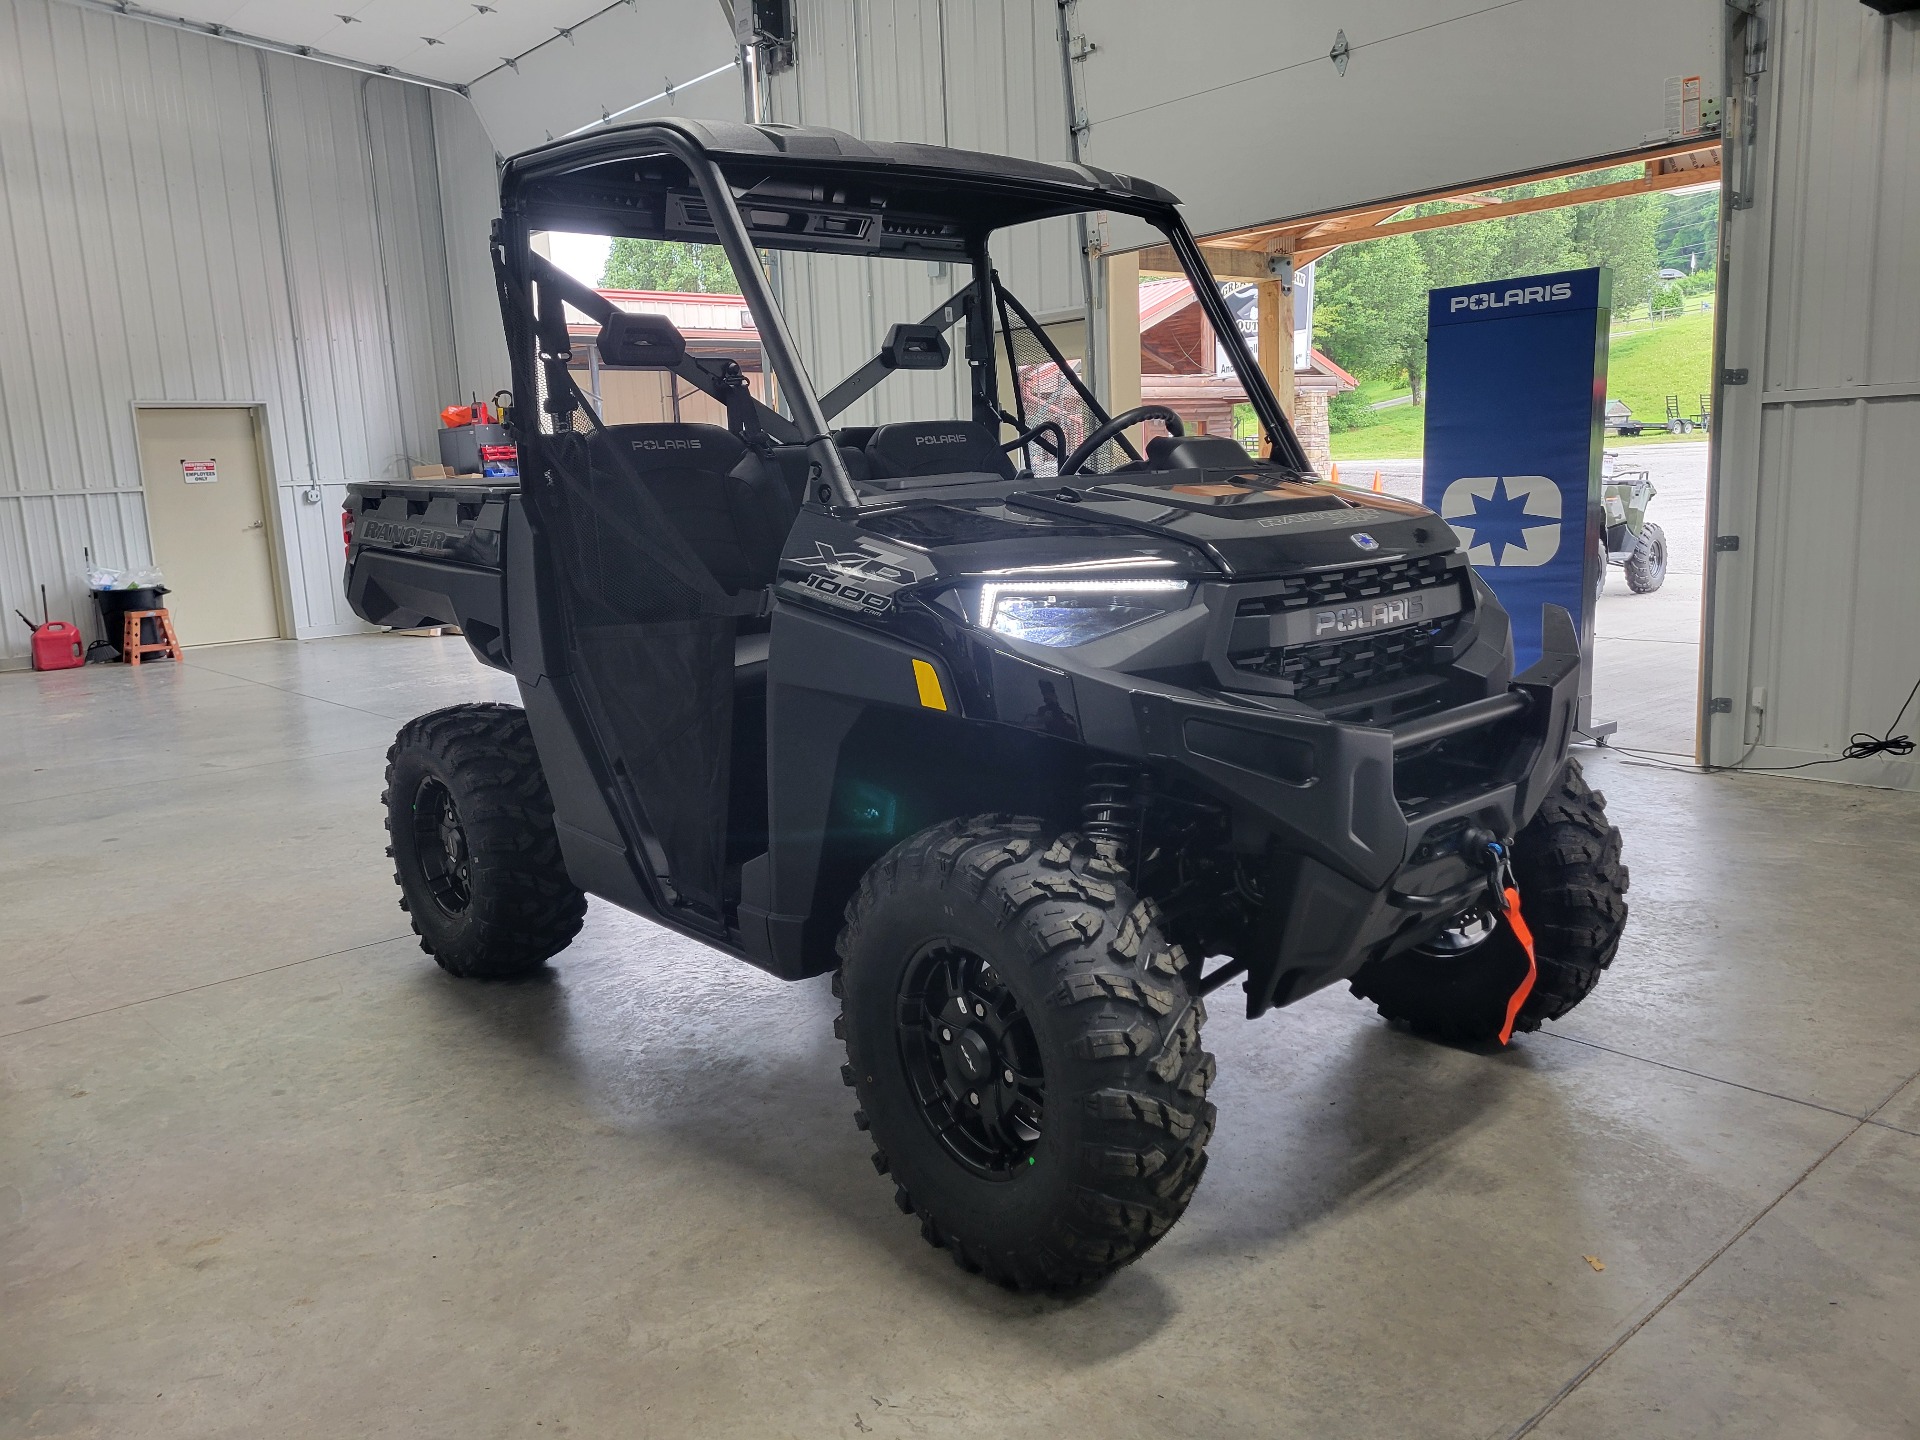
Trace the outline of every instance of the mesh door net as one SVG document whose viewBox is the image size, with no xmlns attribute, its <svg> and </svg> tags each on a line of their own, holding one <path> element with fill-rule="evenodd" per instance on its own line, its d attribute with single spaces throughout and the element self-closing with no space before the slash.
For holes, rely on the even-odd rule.
<svg viewBox="0 0 1920 1440">
<path fill-rule="evenodd" d="M 630 464 L 621 464 L 617 439 L 583 413 L 586 402 L 569 380 L 558 396 L 548 393 L 562 365 L 536 365 L 538 433 L 522 431 L 524 502 L 534 513 L 560 577 L 571 669 L 579 680 L 626 819 L 663 889 L 662 900 L 716 922 L 723 917 L 733 690 L 734 604 L 722 590 Z"/>
<path fill-rule="evenodd" d="M 676 571 L 701 565 L 663 515 L 664 530 L 648 524 L 634 480 L 608 464 L 601 437 L 573 432 L 546 437 L 547 461 L 574 483 L 561 489 L 555 551 L 567 575 L 571 614 L 569 648 L 603 725 L 612 768 L 644 830 L 639 838 L 676 899 L 712 919 L 722 917 L 733 683 L 734 617 L 704 613 L 706 596 Z"/>
</svg>

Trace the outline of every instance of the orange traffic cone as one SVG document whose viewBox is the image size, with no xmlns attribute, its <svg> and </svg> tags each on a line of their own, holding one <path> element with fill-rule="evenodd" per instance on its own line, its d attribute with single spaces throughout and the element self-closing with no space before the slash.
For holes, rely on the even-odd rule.
<svg viewBox="0 0 1920 1440">
<path fill-rule="evenodd" d="M 1330 481 L 1334 484 L 1339 484 L 1339 473 L 1337 463 L 1333 463 L 1330 468 Z"/>
<path fill-rule="evenodd" d="M 1376 494 L 1382 491 L 1381 472 L 1376 469 L 1373 475 L 1372 489 Z"/>
</svg>

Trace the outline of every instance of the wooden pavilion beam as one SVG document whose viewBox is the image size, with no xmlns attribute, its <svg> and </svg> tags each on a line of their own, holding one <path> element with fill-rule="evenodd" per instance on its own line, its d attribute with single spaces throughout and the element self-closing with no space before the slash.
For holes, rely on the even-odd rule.
<svg viewBox="0 0 1920 1440">
<path fill-rule="evenodd" d="M 1436 201 L 1473 201 L 1479 208 L 1456 213 L 1454 224 L 1504 213 L 1496 206 L 1515 202 L 1482 203 L 1489 192 L 1632 164 L 1659 167 L 1655 172 L 1668 182 L 1621 193 L 1635 193 L 1712 181 L 1720 175 L 1721 143 L 1716 137 L 1699 137 L 1623 153 L 1403 196 L 1391 202 L 1373 202 L 1315 215 L 1274 222 L 1207 237 L 1205 243 L 1209 249 L 1240 249 L 1258 253 L 1291 249 L 1298 264 L 1308 263 L 1312 250 L 1323 254 L 1335 246 L 1327 238 L 1340 235 L 1337 244 L 1354 243 L 1356 231 L 1377 229 L 1380 234 L 1395 233 L 1382 225 L 1407 208 Z M 1599 186 L 1559 193 L 1554 203 L 1535 208 L 1584 203 L 1608 197 Z"/>
</svg>

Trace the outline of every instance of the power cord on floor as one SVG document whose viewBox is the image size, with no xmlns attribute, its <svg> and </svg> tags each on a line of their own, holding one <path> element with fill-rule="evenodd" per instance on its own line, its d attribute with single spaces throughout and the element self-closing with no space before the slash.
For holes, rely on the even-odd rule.
<svg viewBox="0 0 1920 1440">
<path fill-rule="evenodd" d="M 1910 735 L 1893 733 L 1916 697 L 1920 695 L 1920 678 L 1915 683 L 1884 735 L 1876 736 L 1866 732 L 1855 732 L 1842 754 L 1787 766 L 1751 767 L 1745 773 L 1782 773 L 1884 754 L 1903 757 L 1913 754 L 1917 744 Z M 1735 762 L 1721 765 L 1678 764 L 1658 754 L 1612 745 L 1604 747 L 1662 767 L 1698 774 L 1716 774 L 1741 769 L 1758 746 L 1757 738 Z"/>
</svg>

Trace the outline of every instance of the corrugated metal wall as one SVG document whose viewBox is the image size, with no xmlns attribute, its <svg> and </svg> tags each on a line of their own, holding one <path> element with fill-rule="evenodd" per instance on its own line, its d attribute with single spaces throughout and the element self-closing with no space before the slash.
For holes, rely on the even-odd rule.
<svg viewBox="0 0 1920 1440">
<path fill-rule="evenodd" d="M 488 396 L 511 385 L 510 370 L 492 272 L 489 239 L 492 222 L 499 214 L 497 154 L 495 146 L 474 105 L 453 94 L 432 91 L 430 97 L 453 306 L 453 341 L 458 370 L 458 394 Z"/>
<path fill-rule="evenodd" d="M 45 582 L 56 613 L 79 617 L 92 636 L 82 581 L 82 548 L 109 565 L 150 562 L 132 415 L 136 402 L 254 402 L 264 406 L 287 615 L 301 637 L 358 628 L 341 595 L 339 511 L 347 481 L 406 473 L 407 456 L 434 456 L 436 413 L 458 384 L 430 99 L 418 89 L 41 0 L 0 0 L 0 275 L 0 426 L 0 605 L 38 611 L 37 586 Z M 19 623 L 0 629 L 0 665 L 21 662 L 28 637 Z"/>
<path fill-rule="evenodd" d="M 1778 767 L 1839 754 L 1855 731 L 1883 733 L 1920 670 L 1920 291 L 1920 32 L 1911 16 L 1887 19 L 1853 0 L 1771 0 L 1762 8 L 1770 28 L 1758 104 L 1753 207 L 1728 210 L 1725 366 L 1749 371 L 1747 383 L 1722 388 L 1715 533 L 1739 537 L 1739 551 L 1713 554 L 1711 694 L 1731 700 L 1731 713 L 1708 716 L 1711 761 L 1731 764 L 1753 744 L 1749 765 Z M 1920 788 L 1916 761 L 1881 757 L 1799 771 L 1808 777 Z M 1747 173 L 1741 154 L 1729 154 L 1734 184 Z M 1901 728 L 1911 734 L 1920 721 L 1911 709 Z"/>
<path fill-rule="evenodd" d="M 1070 158 L 1054 6 L 1025 0 L 798 0 L 795 66 L 766 84 L 770 121 L 832 127 L 865 138 L 937 144 L 1052 161 Z M 776 278 L 797 344 L 813 380 L 823 391 L 871 357 L 889 322 L 920 318 L 967 281 L 964 269 L 938 273 L 930 266 L 782 254 L 776 256 Z M 1081 314 L 1083 289 L 1072 222 L 1058 221 L 1032 227 L 995 252 L 1003 279 L 1042 318 Z M 848 425 L 965 414 L 965 367 L 957 362 L 939 375 L 896 376 L 839 419 Z"/>
</svg>

